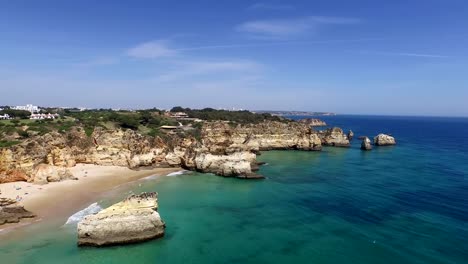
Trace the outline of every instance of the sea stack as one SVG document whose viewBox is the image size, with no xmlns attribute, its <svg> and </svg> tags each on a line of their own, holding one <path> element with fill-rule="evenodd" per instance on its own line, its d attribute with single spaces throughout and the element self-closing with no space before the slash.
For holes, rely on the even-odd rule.
<svg viewBox="0 0 468 264">
<path fill-rule="evenodd" d="M 321 137 L 322 145 L 328 146 L 343 147 L 349 147 L 350 143 L 347 136 L 343 131 L 342 129 L 337 127 L 333 127 L 324 131 L 320 131 L 319 134 L 320 139 Z"/>
<path fill-rule="evenodd" d="M 353 131 L 351 130 L 350 129 L 347 135 L 348 140 L 351 141 L 353 139 L 354 135 Z"/>
<path fill-rule="evenodd" d="M 158 208 L 157 193 L 143 193 L 139 195 L 132 195 L 124 200 L 105 209 L 96 214 L 87 216 L 78 223 L 78 246 L 103 246 L 134 243 L 150 240 L 164 236 L 165 228 L 165 224 L 157 211 Z"/>
<path fill-rule="evenodd" d="M 382 134 L 382 133 L 374 137 L 374 145 L 379 146 L 384 146 L 395 145 L 396 143 L 395 138 L 391 136 L 386 134 Z"/>
<path fill-rule="evenodd" d="M 361 147 L 362 150 L 372 150 L 372 147 L 370 139 L 368 137 L 364 137 L 362 140 Z"/>
</svg>

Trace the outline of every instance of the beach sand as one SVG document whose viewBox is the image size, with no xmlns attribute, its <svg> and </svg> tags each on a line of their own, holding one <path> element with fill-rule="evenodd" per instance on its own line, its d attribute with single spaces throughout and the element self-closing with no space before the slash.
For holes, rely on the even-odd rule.
<svg viewBox="0 0 468 264">
<path fill-rule="evenodd" d="M 25 182 L 17 182 L 0 184 L 1 197 L 5 197 L 13 199 L 21 198 L 20 204 L 38 216 L 32 219 L 23 219 L 20 223 L 4 225 L 0 226 L 3 231 L 27 225 L 35 222 L 42 221 L 53 218 L 66 218 L 86 206 L 94 202 L 107 192 L 120 185 L 150 176 L 157 175 L 163 176 L 173 172 L 181 170 L 180 168 L 161 168 L 137 170 L 132 170 L 125 167 L 111 166 L 101 166 L 86 164 L 79 164 L 69 169 L 78 180 L 69 180 L 41 185 Z"/>
</svg>

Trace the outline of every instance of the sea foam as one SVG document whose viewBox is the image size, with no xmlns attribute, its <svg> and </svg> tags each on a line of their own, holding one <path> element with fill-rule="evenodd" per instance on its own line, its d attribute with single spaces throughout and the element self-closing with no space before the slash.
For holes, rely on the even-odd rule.
<svg viewBox="0 0 468 264">
<path fill-rule="evenodd" d="M 85 217 L 85 216 L 97 213 L 103 209 L 103 208 L 96 203 L 93 203 L 84 209 L 77 212 L 68 218 L 67 223 L 66 221 L 65 225 L 71 224 L 75 224 L 77 223 Z"/>
<path fill-rule="evenodd" d="M 176 176 L 186 174 L 190 172 L 185 170 L 180 170 L 182 171 L 173 172 L 166 175 L 167 176 Z"/>
</svg>

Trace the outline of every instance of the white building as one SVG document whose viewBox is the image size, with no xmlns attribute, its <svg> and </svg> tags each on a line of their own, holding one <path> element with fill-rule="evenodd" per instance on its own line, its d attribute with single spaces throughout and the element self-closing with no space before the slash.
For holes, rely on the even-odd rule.
<svg viewBox="0 0 468 264">
<path fill-rule="evenodd" d="M 189 117 L 188 114 L 187 114 L 183 112 L 176 112 L 174 113 L 170 113 L 170 116 L 173 118 L 187 118 Z"/>
<path fill-rule="evenodd" d="M 23 110 L 28 111 L 32 113 L 37 112 L 39 111 L 39 107 L 37 106 L 35 106 L 31 104 L 27 104 L 26 106 L 17 106 L 11 107 L 12 109 L 17 110 Z"/>
<path fill-rule="evenodd" d="M 59 115 L 57 114 L 53 114 L 47 113 L 49 114 L 31 114 L 30 119 L 37 120 L 49 119 L 53 119 L 58 118 Z"/>
<path fill-rule="evenodd" d="M 2 120 L 11 119 L 11 117 L 7 114 L 3 114 L 5 115 L 0 115 L 0 120 L 1 120 L 4 119 Z"/>
</svg>

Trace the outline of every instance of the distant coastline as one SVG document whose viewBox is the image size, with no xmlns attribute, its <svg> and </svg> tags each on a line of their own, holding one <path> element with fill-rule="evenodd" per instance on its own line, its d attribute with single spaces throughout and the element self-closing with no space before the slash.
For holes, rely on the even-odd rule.
<svg viewBox="0 0 468 264">
<path fill-rule="evenodd" d="M 252 112 L 261 114 L 266 113 L 276 116 L 335 116 L 338 114 L 331 112 L 319 112 L 299 111 L 285 111 L 265 110 L 259 110 L 257 111 L 252 111 Z"/>
</svg>

